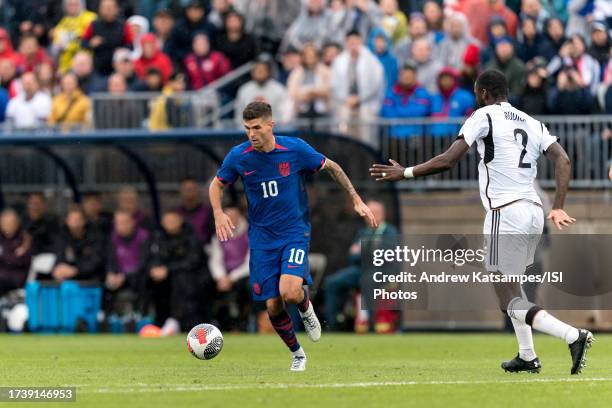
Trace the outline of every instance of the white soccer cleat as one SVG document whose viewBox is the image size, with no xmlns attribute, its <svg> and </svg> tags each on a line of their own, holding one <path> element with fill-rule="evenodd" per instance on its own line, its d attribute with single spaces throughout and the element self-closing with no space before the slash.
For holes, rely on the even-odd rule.
<svg viewBox="0 0 612 408">
<path fill-rule="evenodd" d="M 309 302 L 309 306 L 306 312 L 302 313 L 300 310 L 300 314 L 306 332 L 308 336 L 311 341 L 316 342 L 320 340 L 321 334 L 322 329 L 319 321 L 314 311 L 313 307 L 312 302 Z"/>
<path fill-rule="evenodd" d="M 294 355 L 290 369 L 290 371 L 305 371 L 306 369 L 306 365 L 307 359 L 305 355 Z"/>
</svg>

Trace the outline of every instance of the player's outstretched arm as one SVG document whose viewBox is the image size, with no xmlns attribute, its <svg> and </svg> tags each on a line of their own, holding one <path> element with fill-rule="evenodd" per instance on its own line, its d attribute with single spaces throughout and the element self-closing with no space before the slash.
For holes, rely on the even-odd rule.
<svg viewBox="0 0 612 408">
<path fill-rule="evenodd" d="M 552 209 L 547 218 L 553 221 L 558 230 L 562 230 L 564 226 L 568 226 L 577 220 L 569 216 L 563 209 L 568 188 L 571 170 L 571 163 L 567 154 L 563 148 L 559 143 L 556 142 L 549 146 L 545 153 L 546 157 L 554 163 L 556 184 L 556 193 Z"/>
<path fill-rule="evenodd" d="M 426 162 L 407 169 L 403 167 L 394 160 L 389 159 L 391 165 L 373 164 L 370 169 L 370 175 L 378 181 L 398 181 L 406 178 L 421 177 L 439 173 L 449 170 L 458 162 L 469 149 L 469 145 L 461 138 L 456 140 L 449 148 L 448 150 Z"/>
<path fill-rule="evenodd" d="M 376 221 L 369 207 L 364 203 L 352 184 L 350 180 L 342 168 L 337 163 L 330 159 L 326 158 L 323 170 L 327 171 L 335 182 L 343 188 L 351 197 L 356 212 L 361 216 L 365 218 L 368 224 L 372 227 L 376 227 L 377 225 Z"/>
<path fill-rule="evenodd" d="M 218 238 L 220 242 L 226 241 L 231 237 L 233 237 L 233 230 L 235 227 L 228 216 L 223 212 L 222 205 L 222 201 L 224 193 L 224 185 L 215 177 L 212 181 L 209 188 L 209 196 L 214 215 L 217 239 Z"/>
</svg>

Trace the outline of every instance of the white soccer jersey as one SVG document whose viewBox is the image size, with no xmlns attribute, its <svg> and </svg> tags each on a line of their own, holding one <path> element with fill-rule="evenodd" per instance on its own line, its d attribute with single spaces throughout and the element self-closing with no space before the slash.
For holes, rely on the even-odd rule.
<svg viewBox="0 0 612 408">
<path fill-rule="evenodd" d="M 534 180 L 537 174 L 537 158 L 552 144 L 557 141 L 556 137 L 550 135 L 545 125 L 507 103 L 503 102 L 484 107 L 477 110 L 465 121 L 459 133 L 470 147 L 476 141 L 478 152 L 481 158 L 479 165 L 479 178 L 480 194 L 484 207 L 488 210 L 494 209 L 517 200 L 525 199 L 542 204 L 534 187 Z"/>
</svg>

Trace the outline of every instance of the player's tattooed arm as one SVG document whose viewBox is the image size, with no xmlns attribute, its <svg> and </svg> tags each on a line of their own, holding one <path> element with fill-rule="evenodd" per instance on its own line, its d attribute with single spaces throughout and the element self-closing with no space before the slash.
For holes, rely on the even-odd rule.
<svg viewBox="0 0 612 408">
<path fill-rule="evenodd" d="M 561 231 L 564 226 L 568 226 L 577 220 L 569 216 L 563 209 L 568 189 L 571 171 L 571 162 L 567 154 L 563 148 L 559 143 L 555 142 L 545 152 L 546 157 L 554 163 L 556 184 L 556 192 L 553 207 L 547 218 L 553 221 L 556 227 Z"/>
<path fill-rule="evenodd" d="M 235 227 L 229 217 L 223 212 L 222 203 L 224 192 L 224 185 L 216 176 L 212 181 L 209 188 L 209 196 L 214 215 L 216 234 L 220 242 L 226 241 L 233 236 L 233 230 Z"/>
<path fill-rule="evenodd" d="M 327 157 L 323 169 L 331 176 L 333 180 L 345 190 L 351 197 L 355 210 L 360 216 L 364 217 L 369 225 L 373 227 L 377 227 L 377 223 L 369 207 L 364 203 L 344 171 L 337 163 Z"/>
</svg>

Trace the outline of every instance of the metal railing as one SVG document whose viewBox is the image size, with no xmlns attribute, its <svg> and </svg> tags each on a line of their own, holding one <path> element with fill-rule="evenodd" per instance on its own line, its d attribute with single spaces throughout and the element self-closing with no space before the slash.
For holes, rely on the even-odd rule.
<svg viewBox="0 0 612 408">
<path fill-rule="evenodd" d="M 464 118 L 448 119 L 443 121 L 431 119 L 381 119 L 365 122 L 353 121 L 348 123 L 329 118 L 319 118 L 315 120 L 301 119 L 284 126 L 285 130 L 297 130 L 304 134 L 315 132 L 327 132 L 341 134 L 367 144 L 379 151 L 381 157 L 394 159 L 403 164 L 410 165 L 422 162 L 446 150 L 455 139 Z M 571 187 L 576 188 L 609 188 L 608 169 L 612 160 L 612 115 L 592 115 L 588 116 L 546 116 L 538 118 L 546 124 L 551 134 L 557 136 L 572 161 L 572 176 Z M 175 95 L 177 101 L 187 101 L 190 109 L 178 110 L 176 116 L 172 117 L 168 106 L 172 106 L 170 97 L 166 97 L 167 132 L 184 131 L 211 128 L 236 132 L 241 127 L 232 120 L 220 120 L 217 101 L 213 95 L 202 92 Z M 161 100 L 160 94 L 130 94 L 133 99 L 118 98 L 105 94 L 95 96 L 94 100 L 106 107 L 98 107 L 98 117 L 121 124 L 123 119 L 132 121 L 133 126 L 120 126 L 126 128 L 117 132 L 125 134 L 136 132 L 136 128 L 149 128 L 151 118 L 144 113 Z M 478 176 L 477 169 L 480 158 L 475 149 L 471 149 L 464 159 L 453 170 L 425 179 L 419 179 L 403 184 L 401 188 L 445 189 L 472 188 L 477 185 Z M 543 187 L 554 187 L 554 173 L 551 163 L 545 159 L 540 159 L 537 176 Z M 52 137 L 55 133 L 50 129 L 42 129 L 37 132 Z M 133 105 L 136 115 L 127 115 L 127 106 Z M 95 121 L 98 128 L 111 128 L 116 126 L 103 126 L 100 121 Z M 152 131 L 151 138 L 157 138 L 158 134 Z M 8 132 L 14 136 L 19 133 Z"/>
</svg>

